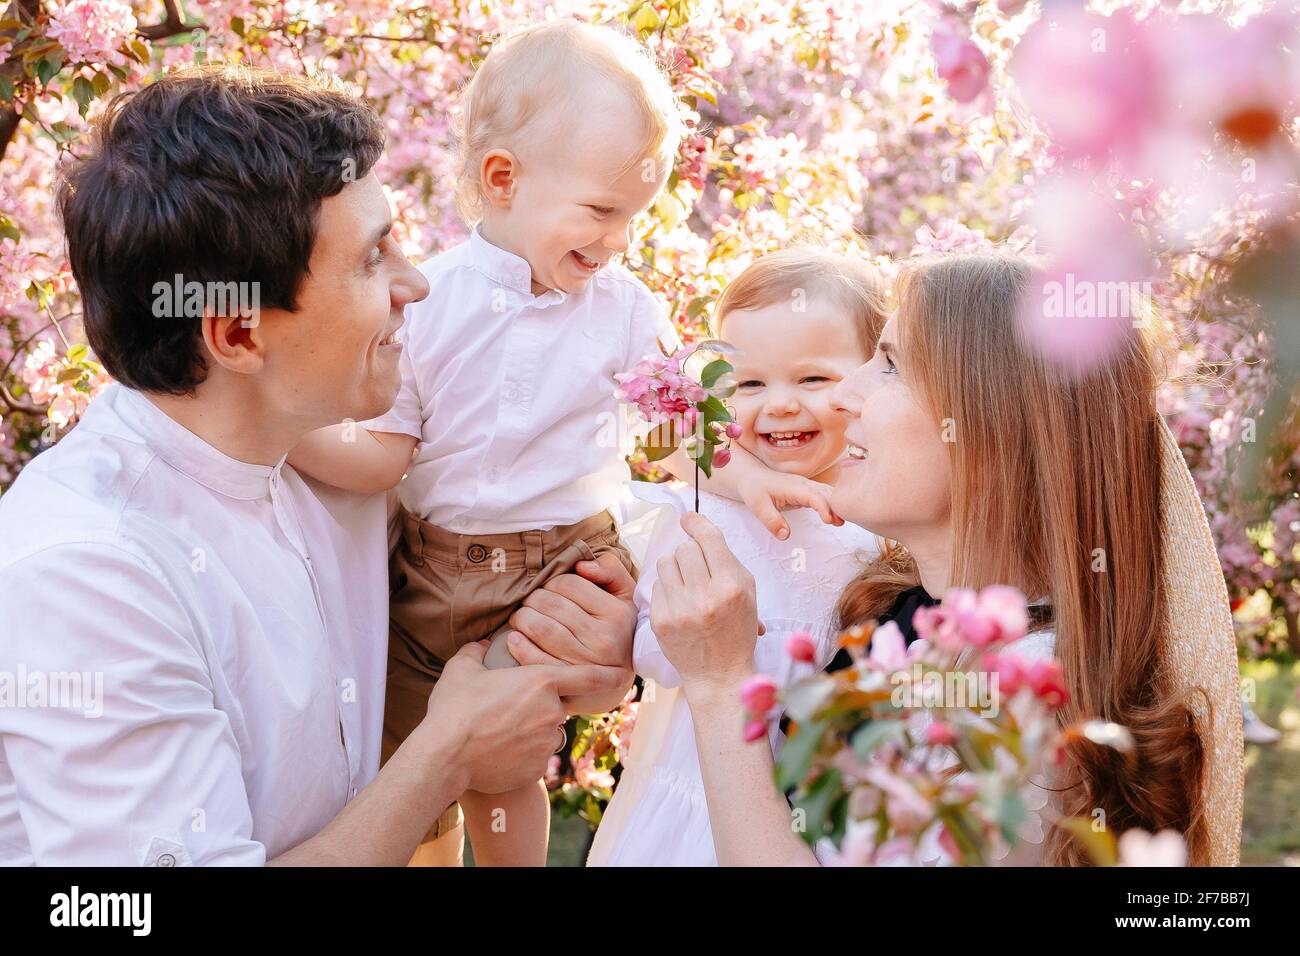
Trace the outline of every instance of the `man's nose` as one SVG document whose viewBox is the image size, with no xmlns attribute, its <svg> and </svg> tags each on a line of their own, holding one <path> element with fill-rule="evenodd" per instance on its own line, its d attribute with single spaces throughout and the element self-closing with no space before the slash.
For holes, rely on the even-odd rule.
<svg viewBox="0 0 1300 956">
<path fill-rule="evenodd" d="M 428 295 L 430 288 L 429 282 L 424 276 L 409 260 L 403 257 L 403 265 L 399 274 L 394 280 L 391 286 L 391 295 L 394 305 L 402 307 L 408 304 L 422 300 Z"/>
</svg>

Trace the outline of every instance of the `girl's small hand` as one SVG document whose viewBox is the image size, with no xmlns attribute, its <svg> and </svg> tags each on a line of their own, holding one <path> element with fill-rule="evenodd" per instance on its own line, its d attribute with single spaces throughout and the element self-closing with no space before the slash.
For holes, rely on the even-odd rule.
<svg viewBox="0 0 1300 956">
<path fill-rule="evenodd" d="M 748 474 L 741 481 L 737 489 L 744 504 L 778 539 L 785 540 L 789 535 L 789 527 L 780 512 L 793 508 L 809 507 L 816 511 L 824 523 L 841 526 L 844 520 L 834 513 L 830 505 L 831 487 L 802 476 L 775 471 L 764 468 Z"/>
<path fill-rule="evenodd" d="M 681 526 L 691 538 L 657 563 L 658 577 L 652 592 L 650 622 L 664 654 L 677 670 L 688 693 L 693 686 L 719 685 L 732 686 L 752 673 L 755 643 L 761 628 L 757 618 L 754 578 L 729 549 L 721 532 L 708 519 L 694 512 L 681 517 Z"/>
</svg>

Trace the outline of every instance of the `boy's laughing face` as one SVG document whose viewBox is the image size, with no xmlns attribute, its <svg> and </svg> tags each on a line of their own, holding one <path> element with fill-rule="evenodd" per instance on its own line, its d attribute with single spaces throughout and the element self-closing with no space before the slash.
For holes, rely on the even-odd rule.
<svg viewBox="0 0 1300 956">
<path fill-rule="evenodd" d="M 610 91 L 594 97 L 588 108 L 516 154 L 494 149 L 484 160 L 484 187 L 488 200 L 481 231 L 487 240 L 526 259 L 531 269 L 534 295 L 552 289 L 576 295 L 611 258 L 627 251 L 634 219 L 648 208 L 665 183 L 671 165 L 667 160 L 632 155 L 644 135 L 627 96 Z"/>
</svg>

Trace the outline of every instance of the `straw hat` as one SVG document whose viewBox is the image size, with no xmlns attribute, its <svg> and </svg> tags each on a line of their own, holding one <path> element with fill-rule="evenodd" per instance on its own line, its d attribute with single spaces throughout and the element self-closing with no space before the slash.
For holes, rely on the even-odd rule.
<svg viewBox="0 0 1300 956">
<path fill-rule="evenodd" d="M 1164 531 L 1164 581 L 1168 619 L 1164 652 L 1175 693 L 1190 691 L 1189 705 L 1197 720 L 1206 756 L 1202 794 L 1209 839 L 1209 865 L 1234 866 L 1239 860 L 1244 789 L 1244 751 L 1237 647 L 1224 578 L 1205 513 L 1186 463 L 1173 435 L 1161 418 L 1162 470 L 1162 508 Z"/>
</svg>

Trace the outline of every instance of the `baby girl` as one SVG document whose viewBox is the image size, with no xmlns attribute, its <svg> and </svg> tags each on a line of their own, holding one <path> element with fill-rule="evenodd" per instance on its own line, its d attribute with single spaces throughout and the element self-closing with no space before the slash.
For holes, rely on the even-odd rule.
<svg viewBox="0 0 1300 956">
<path fill-rule="evenodd" d="M 845 421 L 831 406 L 833 386 L 869 359 L 885 320 L 881 287 L 873 271 L 860 260 L 811 249 L 793 249 L 760 258 L 729 284 L 716 306 L 716 333 L 739 350 L 733 358 L 737 388 L 729 403 L 743 431 L 736 443 L 769 470 L 831 484 L 846 450 Z M 686 540 L 677 515 L 691 506 L 687 490 L 641 483 L 639 495 L 668 504 L 653 531 L 636 593 L 639 616 L 634 645 L 634 666 L 648 682 L 626 769 L 595 838 L 588 865 L 717 865 L 689 708 L 673 690 L 681 681 L 661 651 L 649 623 L 656 561 Z M 755 668 L 783 685 L 830 662 L 836 651 L 835 601 L 841 591 L 879 547 L 876 537 L 856 526 L 827 524 L 811 509 L 788 512 L 788 536 L 778 541 L 748 507 L 706 491 L 700 495 L 700 509 L 724 534 L 729 546 L 755 578 L 759 617 L 767 629 L 755 646 Z M 796 663 L 785 646 L 793 639 L 802 646 L 806 663 Z M 782 734 L 774 727 L 771 743 L 778 748 Z M 717 731 L 740 733 L 738 726 Z"/>
</svg>

